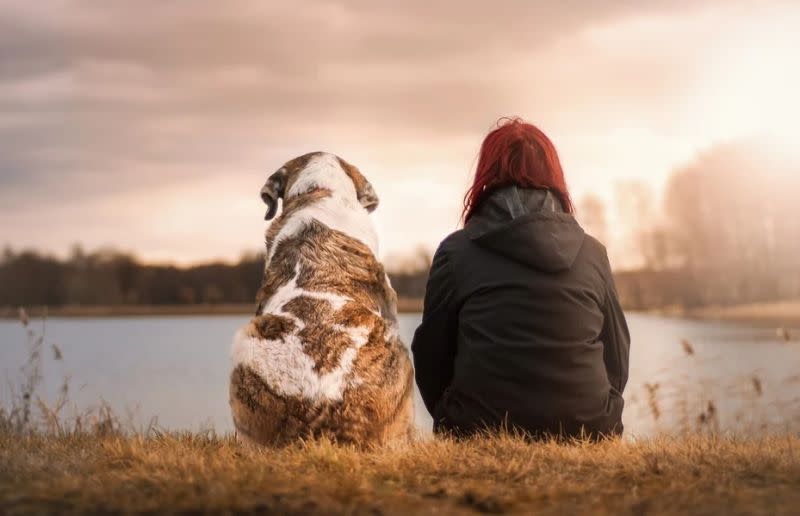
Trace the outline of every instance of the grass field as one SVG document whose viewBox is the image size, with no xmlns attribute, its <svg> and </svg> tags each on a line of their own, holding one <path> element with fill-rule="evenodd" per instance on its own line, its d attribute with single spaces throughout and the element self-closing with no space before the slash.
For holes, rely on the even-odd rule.
<svg viewBox="0 0 800 516">
<path fill-rule="evenodd" d="M 4 434 L 0 434 L 0 514 L 71 512 L 250 512 L 292 514 L 429 514 L 476 513 L 607 514 L 797 514 L 800 507 L 800 438 L 793 436 L 740 440 L 701 436 L 633 442 L 621 441 L 593 444 L 528 443 L 521 439 L 501 435 L 459 442 L 431 438 L 402 448 L 364 452 L 319 441 L 278 449 L 252 449 L 241 446 L 233 438 L 199 434 L 135 436 L 78 434 L 55 436 Z"/>
</svg>

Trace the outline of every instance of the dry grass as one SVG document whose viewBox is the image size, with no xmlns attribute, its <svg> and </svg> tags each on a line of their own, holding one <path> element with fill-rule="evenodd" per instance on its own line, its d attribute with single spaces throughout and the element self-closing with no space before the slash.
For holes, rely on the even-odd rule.
<svg viewBox="0 0 800 516">
<path fill-rule="evenodd" d="M 85 433 L 58 436 L 0 434 L 0 514 L 67 512 L 251 512 L 313 514 L 384 514 L 498 512 L 557 514 L 593 513 L 796 514 L 800 501 L 800 438 L 787 436 L 745 440 L 705 437 L 591 444 L 528 443 L 520 439 L 502 435 L 462 442 L 436 439 L 418 442 L 407 448 L 362 452 L 324 442 L 307 443 L 276 450 L 255 450 L 241 446 L 231 438 L 210 435 L 94 436 Z"/>
</svg>

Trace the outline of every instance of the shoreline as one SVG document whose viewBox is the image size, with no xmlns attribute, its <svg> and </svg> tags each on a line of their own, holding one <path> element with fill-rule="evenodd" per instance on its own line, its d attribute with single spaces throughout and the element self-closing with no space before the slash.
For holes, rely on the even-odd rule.
<svg viewBox="0 0 800 516">
<path fill-rule="evenodd" d="M 637 313 L 701 321 L 716 321 L 770 327 L 800 328 L 800 300 L 781 301 L 725 306 L 713 306 L 691 309 L 673 307 L 643 310 L 625 310 L 629 313 Z M 34 306 L 25 308 L 29 317 L 34 318 L 48 317 L 71 318 L 186 316 L 222 316 L 237 315 L 248 316 L 253 314 L 255 304 L 195 304 L 193 305 L 122 305 L 116 306 L 72 305 L 57 307 Z M 405 314 L 422 312 L 423 298 L 399 298 L 398 303 L 398 312 Z M 19 307 L 0 307 L 0 320 L 19 319 Z"/>
<path fill-rule="evenodd" d="M 204 304 L 182 305 L 128 305 L 108 306 L 86 305 L 70 305 L 58 307 L 31 306 L 24 309 L 29 317 L 35 319 L 43 317 L 76 318 L 131 317 L 184 316 L 225 316 L 234 315 L 251 316 L 255 309 L 255 302 L 245 304 Z M 408 298 L 400 298 L 398 302 L 398 313 L 418 313 L 422 311 L 422 299 Z M 0 320 L 19 319 L 19 307 L 0 307 Z"/>
<path fill-rule="evenodd" d="M 647 310 L 643 313 L 655 315 L 701 321 L 712 321 L 741 324 L 765 327 L 786 328 L 800 328 L 800 300 L 777 301 L 726 306 L 712 306 L 690 309 L 676 307 Z"/>
</svg>

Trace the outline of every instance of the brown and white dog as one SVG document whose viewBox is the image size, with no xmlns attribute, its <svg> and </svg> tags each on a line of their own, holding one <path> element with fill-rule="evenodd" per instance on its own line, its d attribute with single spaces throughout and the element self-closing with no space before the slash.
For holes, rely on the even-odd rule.
<svg viewBox="0 0 800 516">
<path fill-rule="evenodd" d="M 333 154 L 316 152 L 293 159 L 270 176 L 260 193 L 268 208 L 266 219 L 275 217 L 279 198 L 283 200 L 283 210 L 266 231 L 266 265 L 255 317 L 236 334 L 232 350 L 233 366 L 230 385 L 230 404 L 237 433 L 244 441 L 278 446 L 299 438 L 327 436 L 339 442 L 365 446 L 408 439 L 413 429 L 413 370 L 409 355 L 398 334 L 396 296 L 380 262 L 376 258 L 377 236 L 369 216 L 379 203 L 372 187 L 358 169 Z"/>
</svg>

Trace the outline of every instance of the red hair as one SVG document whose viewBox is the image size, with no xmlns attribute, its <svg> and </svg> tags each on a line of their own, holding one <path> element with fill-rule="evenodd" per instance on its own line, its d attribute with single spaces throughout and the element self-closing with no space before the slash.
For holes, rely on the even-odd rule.
<svg viewBox="0 0 800 516">
<path fill-rule="evenodd" d="M 498 127 L 488 134 L 482 144 L 473 183 L 465 195 L 462 216 L 465 222 L 469 220 L 482 200 L 493 190 L 502 186 L 515 185 L 526 188 L 540 188 L 550 190 L 559 200 L 566 213 L 573 213 L 574 209 L 555 147 L 551 141 L 540 129 L 518 118 L 503 118 L 498 121 Z"/>
</svg>

